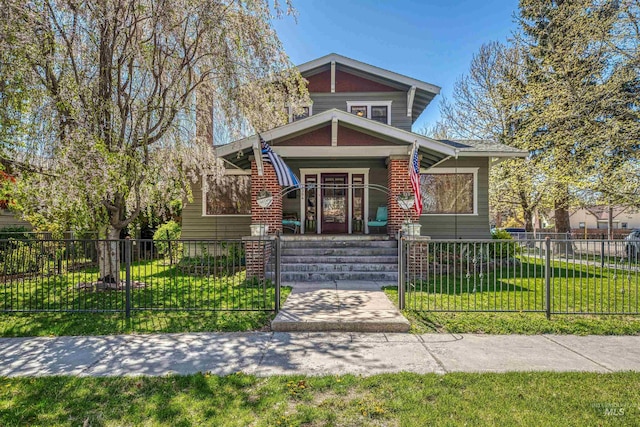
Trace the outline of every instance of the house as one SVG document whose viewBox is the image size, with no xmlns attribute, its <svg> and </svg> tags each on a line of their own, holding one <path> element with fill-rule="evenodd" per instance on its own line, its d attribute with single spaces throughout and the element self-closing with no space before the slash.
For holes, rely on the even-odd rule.
<svg viewBox="0 0 640 427">
<path fill-rule="evenodd" d="M 640 228 L 640 209 L 626 206 L 612 206 L 610 210 L 608 206 L 592 206 L 588 207 L 578 208 L 571 211 L 570 216 L 570 224 L 572 229 L 586 230 L 607 230 L 609 225 L 609 216 L 611 213 L 613 229 L 628 230 Z"/>
<path fill-rule="evenodd" d="M 488 174 L 492 161 L 507 157 L 525 157 L 526 152 L 494 142 L 437 140 L 412 132 L 412 125 L 441 90 L 438 86 L 336 54 L 330 54 L 298 66 L 307 81 L 312 102 L 300 116 L 291 116 L 287 124 L 250 137 L 217 147 L 217 155 L 225 160 L 225 175 L 209 182 L 207 194 L 203 194 L 201 182 L 194 190 L 194 201 L 183 209 L 182 238 L 236 238 L 249 235 L 251 223 L 268 223 L 270 233 L 283 231 L 283 224 L 294 225 L 291 231 L 303 234 L 358 234 L 387 233 L 393 237 L 407 218 L 422 225 L 421 234 L 437 238 L 489 238 Z M 398 196 L 412 192 L 409 174 L 409 157 L 415 144 L 418 148 L 424 209 L 418 218 L 413 209 L 406 211 L 398 204 Z M 260 138 L 267 142 L 299 178 L 304 189 L 280 188 L 272 165 L 261 161 Z M 269 208 L 261 208 L 255 199 L 263 189 L 274 197 Z M 383 215 L 379 224 L 387 227 L 374 227 L 369 221 Z"/>
</svg>

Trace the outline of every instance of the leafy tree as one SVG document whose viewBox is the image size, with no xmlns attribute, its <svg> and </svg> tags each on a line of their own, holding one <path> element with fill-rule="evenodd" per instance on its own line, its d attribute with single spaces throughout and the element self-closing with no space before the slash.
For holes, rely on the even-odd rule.
<svg viewBox="0 0 640 427">
<path fill-rule="evenodd" d="M 565 1 L 561 0 L 521 0 L 519 21 L 522 32 L 522 40 L 526 50 L 526 96 L 520 122 L 527 131 L 520 133 L 520 146 L 527 146 L 533 152 L 536 165 L 548 180 L 547 191 L 553 200 L 556 232 L 569 232 L 569 210 L 572 194 L 580 187 L 582 178 L 598 176 L 608 179 L 615 176 L 614 169 L 625 163 L 633 151 L 633 128 L 637 128 L 637 110 L 634 106 L 637 93 L 628 86 L 637 78 L 637 74 L 615 49 L 616 29 L 621 20 L 619 2 L 603 2 L 588 0 Z"/>
<path fill-rule="evenodd" d="M 491 140 L 518 147 L 522 145 L 517 135 L 521 130 L 519 122 L 519 114 L 522 107 L 525 82 L 521 48 L 517 45 L 507 45 L 497 42 L 492 42 L 483 45 L 473 57 L 468 74 L 461 77 L 455 84 L 451 101 L 444 99 L 440 106 L 442 119 L 429 132 L 439 136 L 443 134 L 454 138 Z M 490 193 L 492 209 L 503 212 L 516 212 L 520 209 L 524 214 L 525 226 L 528 231 L 533 231 L 533 219 L 535 211 L 544 198 L 543 181 L 538 173 L 534 164 L 528 160 L 518 159 L 509 159 L 492 166 L 490 178 Z"/>
<path fill-rule="evenodd" d="M 268 1 L 190 0 L 159 1 L 151 0 L 46 0 L 31 2 L 20 0 L 0 0 L 0 7 L 6 18 L 0 36 L 11 35 L 18 55 L 2 67 L 24 63 L 41 96 L 31 100 L 32 122 L 38 129 L 25 140 L 24 161 L 45 173 L 25 173 L 20 176 L 16 196 L 24 212 L 79 227 L 91 225 L 105 227 L 107 239 L 119 239 L 121 231 L 148 205 L 190 196 L 189 183 L 204 175 L 215 174 L 211 140 L 206 132 L 196 131 L 196 123 L 215 104 L 224 111 L 228 127 L 238 129 L 248 124 L 258 131 L 273 127 L 281 118 L 282 105 L 299 105 L 306 97 L 304 81 L 290 63 L 271 25 L 271 19 L 290 11 Z M 100 249 L 101 276 L 105 280 L 117 280 L 119 268 L 116 244 L 105 244 Z"/>
</svg>

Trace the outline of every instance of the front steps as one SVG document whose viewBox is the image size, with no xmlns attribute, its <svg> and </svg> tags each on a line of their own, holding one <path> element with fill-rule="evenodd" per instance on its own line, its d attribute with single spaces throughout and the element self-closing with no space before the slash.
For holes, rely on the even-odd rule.
<svg viewBox="0 0 640 427">
<path fill-rule="evenodd" d="M 291 282 L 321 282 L 341 280 L 374 281 L 388 282 L 392 284 L 397 283 L 398 274 L 397 259 L 397 242 L 385 236 L 339 235 L 333 236 L 298 235 L 294 236 L 282 236 L 281 269 L 281 279 L 282 283 Z"/>
</svg>

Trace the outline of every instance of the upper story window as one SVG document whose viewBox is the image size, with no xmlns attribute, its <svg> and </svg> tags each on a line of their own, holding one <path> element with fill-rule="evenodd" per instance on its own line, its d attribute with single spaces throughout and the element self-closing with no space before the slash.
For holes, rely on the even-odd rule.
<svg viewBox="0 0 640 427">
<path fill-rule="evenodd" d="M 347 111 L 360 117 L 364 117 L 373 120 L 390 125 L 391 123 L 391 113 L 390 115 L 392 101 L 372 101 L 374 102 L 347 101 Z"/>
<path fill-rule="evenodd" d="M 288 121 L 289 123 L 304 119 L 305 118 L 310 117 L 312 114 L 312 106 L 304 106 L 306 107 L 302 107 L 302 111 L 298 114 L 293 114 L 292 108 L 290 107 L 285 107 L 287 115 L 288 115 Z"/>
</svg>

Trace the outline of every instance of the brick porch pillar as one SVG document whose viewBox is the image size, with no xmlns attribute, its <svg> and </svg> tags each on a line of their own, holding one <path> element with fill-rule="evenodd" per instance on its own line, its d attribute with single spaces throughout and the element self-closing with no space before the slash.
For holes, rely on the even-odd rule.
<svg viewBox="0 0 640 427">
<path fill-rule="evenodd" d="M 259 176 L 255 160 L 251 160 L 251 214 L 252 224 L 269 224 L 268 234 L 276 234 L 276 232 L 282 232 L 282 202 L 281 189 L 273 166 L 269 163 L 263 163 L 263 175 Z M 273 196 L 273 201 L 271 206 L 267 208 L 260 207 L 257 203 L 257 194 L 262 190 L 269 191 Z"/>
<path fill-rule="evenodd" d="M 391 237 L 395 237 L 400 229 L 404 220 L 408 217 L 413 221 L 419 220 L 419 216 L 416 213 L 414 208 L 407 212 L 400 208 L 397 202 L 397 195 L 404 193 L 413 194 L 412 188 L 409 175 L 409 156 L 390 156 L 388 162 L 388 187 L 389 191 L 387 204 L 388 208 L 388 222 L 387 226 L 388 232 Z"/>
<path fill-rule="evenodd" d="M 263 163 L 263 175 L 259 176 L 255 160 L 251 160 L 251 216 L 252 224 L 268 224 L 268 235 L 274 235 L 282 232 L 282 202 L 281 189 L 273 166 L 269 163 Z M 267 272 L 267 266 L 271 257 L 273 240 L 272 239 L 262 240 L 255 238 L 245 240 L 246 278 L 258 277 L 260 279 L 264 279 Z M 270 207 L 266 208 L 260 207 L 257 203 L 257 194 L 262 190 L 269 191 L 273 196 L 273 201 Z"/>
</svg>

